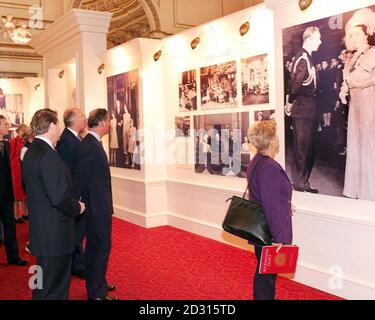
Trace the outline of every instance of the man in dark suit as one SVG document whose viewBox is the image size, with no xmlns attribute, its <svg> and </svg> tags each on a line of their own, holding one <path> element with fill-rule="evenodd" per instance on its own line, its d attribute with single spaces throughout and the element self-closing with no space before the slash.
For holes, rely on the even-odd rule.
<svg viewBox="0 0 375 320">
<path fill-rule="evenodd" d="M 31 127 L 36 136 L 24 158 L 23 165 L 23 177 L 28 199 L 29 211 L 29 218 L 30 248 L 31 254 L 37 257 L 37 263 L 43 271 L 43 288 L 33 288 L 33 300 L 68 300 L 72 257 L 75 247 L 75 218 L 85 210 L 85 205 L 75 199 L 71 175 L 54 147 L 60 136 L 57 113 L 49 109 L 43 109 L 36 112 L 32 118 Z"/>
<path fill-rule="evenodd" d="M 4 136 L 9 135 L 9 124 L 7 120 L 4 116 L 0 115 L 0 221 L 2 222 L 4 234 L 4 241 L 8 263 L 12 265 L 26 266 L 27 262 L 19 258 L 18 243 L 16 237 L 16 227 L 13 212 L 13 205 L 14 201 L 10 165 L 10 150 L 8 141 L 4 140 Z"/>
<path fill-rule="evenodd" d="M 118 300 L 118 298 L 108 296 L 108 292 L 114 290 L 116 286 L 108 285 L 106 278 L 111 246 L 112 220 L 113 209 L 112 198 L 111 175 L 107 156 L 103 148 L 101 141 L 102 137 L 109 133 L 110 127 L 110 120 L 106 109 L 96 109 L 91 112 L 88 119 L 88 124 L 89 132 L 83 141 L 80 147 L 78 161 L 78 166 L 74 178 L 76 193 L 76 197 L 82 197 L 82 201 L 86 203 L 87 207 L 85 217 L 87 237 L 85 254 L 86 270 L 86 286 L 89 300 Z"/>
<path fill-rule="evenodd" d="M 321 35 L 318 27 L 309 27 L 304 31 L 303 38 L 303 46 L 296 56 L 292 66 L 290 93 L 285 108 L 286 114 L 292 116 L 293 134 L 294 159 L 292 171 L 292 180 L 295 190 L 305 192 L 318 193 L 318 190 L 310 187 L 309 179 L 314 163 L 314 149 L 313 142 L 316 129 L 316 100 L 317 78 L 316 71 L 312 59 L 312 52 L 317 51 L 321 44 Z"/>
<path fill-rule="evenodd" d="M 78 108 L 69 108 L 64 113 L 64 120 L 65 128 L 58 141 L 56 149 L 69 170 L 72 177 L 77 167 L 78 159 L 78 149 L 82 140 L 80 133 L 86 126 L 86 118 L 82 111 Z M 76 218 L 75 230 L 76 228 L 76 247 L 73 254 L 72 267 L 72 274 L 83 279 L 85 278 L 85 267 L 83 249 L 82 243 L 85 236 L 85 229 L 84 216 L 81 215 Z"/>
</svg>

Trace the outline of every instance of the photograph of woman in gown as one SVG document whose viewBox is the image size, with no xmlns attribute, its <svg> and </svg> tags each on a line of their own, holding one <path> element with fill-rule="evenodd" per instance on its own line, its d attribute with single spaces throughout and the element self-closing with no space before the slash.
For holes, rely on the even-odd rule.
<svg viewBox="0 0 375 320">
<path fill-rule="evenodd" d="M 345 30 L 345 41 L 347 49 L 353 52 L 352 56 L 347 62 L 343 71 L 344 79 L 341 90 L 340 96 L 342 103 L 346 103 L 350 95 L 347 141 L 347 159 L 345 177 L 344 195 L 351 198 L 375 201 L 375 98 L 375 49 L 374 45 L 375 19 L 375 12 L 368 8 L 364 8 L 355 12 L 346 25 Z"/>
</svg>

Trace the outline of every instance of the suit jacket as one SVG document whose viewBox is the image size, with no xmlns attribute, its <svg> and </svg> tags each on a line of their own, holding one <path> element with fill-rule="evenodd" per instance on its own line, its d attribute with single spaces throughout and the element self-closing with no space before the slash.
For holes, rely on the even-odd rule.
<svg viewBox="0 0 375 320">
<path fill-rule="evenodd" d="M 71 175 L 58 153 L 50 147 L 47 143 L 40 139 L 36 138 L 29 148 L 25 156 L 23 163 L 23 177 L 27 194 L 27 201 L 29 208 L 29 216 L 30 248 L 33 255 L 40 257 L 48 257 L 59 256 L 71 253 L 75 250 L 75 218 L 80 214 L 80 205 L 74 196 L 74 192 Z"/>
<path fill-rule="evenodd" d="M 276 243 L 292 244 L 292 230 L 291 207 L 292 185 L 285 171 L 276 161 L 269 157 L 264 156 L 258 153 L 251 162 L 248 168 L 248 182 L 251 199 L 257 203 L 261 204 L 273 238 Z M 254 166 L 258 160 L 260 160 L 252 173 L 251 172 Z"/>
<path fill-rule="evenodd" d="M 62 159 L 64 161 L 70 172 L 73 175 L 77 167 L 78 159 L 78 150 L 81 142 L 69 129 L 65 128 L 61 136 L 56 148 Z"/>
<path fill-rule="evenodd" d="M 113 211 L 111 177 L 109 165 L 107 156 L 101 144 L 94 136 L 89 133 L 81 143 L 78 154 L 78 166 L 74 176 L 74 180 L 75 190 L 77 198 L 83 197 L 81 201 L 85 203 L 86 207 L 86 214 L 95 216 L 104 215 L 112 215 Z"/>
<path fill-rule="evenodd" d="M 0 154 L 0 201 L 14 201 L 13 190 L 10 160 L 10 149 L 9 142 L 5 140 L 4 141 L 4 154 Z"/>
<path fill-rule="evenodd" d="M 287 101 L 294 104 L 291 114 L 293 117 L 300 118 L 306 118 L 313 119 L 316 115 L 316 100 L 317 76 L 311 55 L 304 49 L 301 49 L 297 54 L 292 66 L 289 100 Z"/>
</svg>

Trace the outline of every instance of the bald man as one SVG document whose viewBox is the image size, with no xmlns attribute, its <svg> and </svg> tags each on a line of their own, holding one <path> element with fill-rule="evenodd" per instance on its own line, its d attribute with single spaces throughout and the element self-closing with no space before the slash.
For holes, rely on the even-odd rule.
<svg viewBox="0 0 375 320">
<path fill-rule="evenodd" d="M 78 149 L 82 140 L 80 134 L 86 127 L 86 118 L 81 109 L 73 107 L 68 109 L 64 113 L 64 120 L 65 128 L 61 136 L 56 148 L 62 159 L 68 168 L 72 176 L 74 173 L 78 164 Z M 84 218 L 83 215 L 76 217 L 75 232 L 76 230 L 76 243 L 75 252 L 73 253 L 72 268 L 72 274 L 82 279 L 85 279 L 85 269 L 84 256 L 82 242 L 85 235 L 85 227 Z"/>
</svg>

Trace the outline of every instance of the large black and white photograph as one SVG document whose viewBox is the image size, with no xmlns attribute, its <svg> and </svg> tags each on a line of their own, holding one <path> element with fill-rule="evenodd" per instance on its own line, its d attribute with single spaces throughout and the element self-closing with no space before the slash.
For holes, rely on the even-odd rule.
<svg viewBox="0 0 375 320">
<path fill-rule="evenodd" d="M 184 71 L 180 76 L 179 89 L 179 111 L 182 112 L 194 111 L 197 110 L 197 79 L 196 70 Z"/>
<path fill-rule="evenodd" d="M 236 107 L 237 103 L 237 86 L 236 81 L 237 77 L 236 70 L 236 61 L 200 68 L 201 97 L 201 109 L 203 110 L 225 108 Z"/>
<path fill-rule="evenodd" d="M 275 115 L 275 110 L 259 110 L 254 112 L 254 120 L 255 122 L 258 121 L 275 120 L 276 122 Z"/>
<path fill-rule="evenodd" d="M 140 162 L 139 141 L 137 135 L 137 130 L 139 129 L 140 121 L 139 108 L 138 87 L 139 79 L 138 70 L 134 70 L 107 78 L 108 111 L 109 111 L 111 126 L 109 138 L 110 165 L 113 167 L 141 170 Z"/>
<path fill-rule="evenodd" d="M 194 116 L 195 142 L 195 172 L 198 173 L 210 175 L 229 176 L 246 178 L 246 171 L 251 158 L 251 146 L 248 139 L 248 132 L 250 124 L 249 112 L 244 112 L 240 113 L 230 113 Z"/>
<path fill-rule="evenodd" d="M 375 51 L 375 6 L 354 11 L 288 28 L 283 30 L 283 41 L 285 104 L 286 170 L 291 177 L 295 190 L 326 195 L 373 201 L 375 200 Z"/>
<path fill-rule="evenodd" d="M 242 102 L 243 105 L 265 104 L 269 103 L 269 86 L 268 63 L 268 54 L 260 55 L 241 60 L 241 74 Z"/>
<path fill-rule="evenodd" d="M 0 88 L 0 114 L 6 117 L 10 124 L 11 130 L 16 129 L 19 125 L 24 123 L 24 109 L 23 94 L 4 94 L 3 89 Z"/>
<path fill-rule="evenodd" d="M 184 117 L 175 117 L 175 137 L 189 137 L 190 135 L 190 117 L 188 116 Z"/>
</svg>

